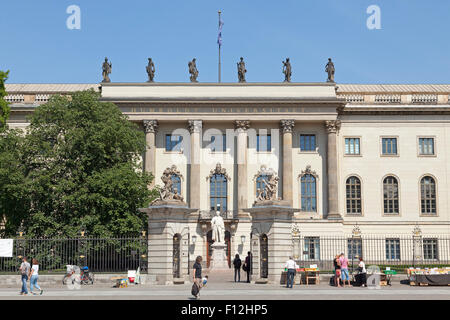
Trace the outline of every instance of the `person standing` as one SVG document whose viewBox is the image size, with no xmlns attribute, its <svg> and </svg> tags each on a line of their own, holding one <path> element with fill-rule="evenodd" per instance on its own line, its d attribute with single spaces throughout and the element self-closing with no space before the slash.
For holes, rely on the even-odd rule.
<svg viewBox="0 0 450 320">
<path fill-rule="evenodd" d="M 197 287 L 197 294 L 194 295 L 196 299 L 199 299 L 200 294 L 200 290 L 202 286 L 202 265 L 201 267 L 202 257 L 198 255 L 193 266 L 193 281 L 194 283 Z"/>
<path fill-rule="evenodd" d="M 358 270 L 359 274 L 358 275 L 359 282 L 361 286 L 365 287 L 366 285 L 366 276 L 367 272 L 365 266 L 365 262 L 364 262 L 362 257 L 359 258 Z"/>
<path fill-rule="evenodd" d="M 341 253 L 339 260 L 340 261 L 341 269 L 341 277 L 343 282 L 343 286 L 344 288 L 346 279 L 349 287 L 351 286 L 350 284 L 348 268 L 348 260 L 345 256 L 344 253 Z"/>
<path fill-rule="evenodd" d="M 27 286 L 28 278 L 30 271 L 30 265 L 27 260 L 27 256 L 23 257 L 22 263 L 19 269 L 21 273 L 22 286 L 20 294 L 23 295 L 28 295 L 28 291 Z"/>
<path fill-rule="evenodd" d="M 341 272 L 340 257 L 341 256 L 337 255 L 336 256 L 333 262 L 334 266 L 335 275 L 334 278 L 334 283 L 336 287 L 341 287 L 340 282 Z"/>
<path fill-rule="evenodd" d="M 30 278 L 30 294 L 31 292 L 34 296 L 35 295 L 37 294 L 33 292 L 34 288 L 34 287 L 40 291 L 39 294 L 42 295 L 43 291 L 37 283 L 38 279 L 38 275 L 39 265 L 38 260 L 33 258 L 32 261 L 32 266 L 29 274 Z"/>
<path fill-rule="evenodd" d="M 249 283 L 251 282 L 250 277 L 251 279 L 250 273 L 251 275 L 252 265 L 252 258 L 251 253 L 249 250 L 247 257 L 246 256 L 243 268 L 245 272 L 246 270 L 247 276 L 247 283 Z"/>
<path fill-rule="evenodd" d="M 234 280 L 236 283 L 236 278 L 238 278 L 238 282 L 240 282 L 240 270 L 242 263 L 241 259 L 240 258 L 239 254 L 236 254 L 234 259 L 233 262 L 234 267 L 235 271 L 234 276 Z"/>
<path fill-rule="evenodd" d="M 293 288 L 294 279 L 296 270 L 298 266 L 296 264 L 292 257 L 293 256 L 289 256 L 289 261 L 288 259 L 285 265 L 285 269 L 287 270 L 287 283 L 286 288 Z"/>
</svg>

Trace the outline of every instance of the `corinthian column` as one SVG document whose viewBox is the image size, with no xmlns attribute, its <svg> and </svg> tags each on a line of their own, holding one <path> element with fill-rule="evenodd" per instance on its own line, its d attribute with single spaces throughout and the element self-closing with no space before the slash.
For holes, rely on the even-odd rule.
<svg viewBox="0 0 450 320">
<path fill-rule="evenodd" d="M 238 214 L 243 214 L 242 210 L 248 207 L 248 198 L 247 175 L 247 131 L 250 126 L 250 120 L 235 120 L 235 127 L 237 131 L 237 168 L 238 184 L 237 188 L 238 208 Z"/>
<path fill-rule="evenodd" d="M 188 128 L 190 132 L 191 138 L 191 145 L 190 168 L 190 208 L 200 209 L 200 158 L 201 148 L 200 146 L 201 142 L 202 120 L 188 120 Z"/>
<path fill-rule="evenodd" d="M 294 120 L 281 120 L 280 125 L 282 130 L 283 136 L 283 162 L 282 160 L 283 167 L 282 171 L 283 173 L 282 178 L 282 182 L 283 200 L 288 202 L 290 206 L 293 206 L 293 202 L 292 183 L 293 179 L 292 158 L 292 135 L 295 122 Z"/>
<path fill-rule="evenodd" d="M 327 219 L 341 219 L 341 215 L 339 214 L 338 199 L 339 192 L 338 185 L 337 157 L 337 133 L 340 127 L 341 123 L 339 120 L 334 120 L 330 121 L 326 121 L 325 124 L 327 131 L 328 135 L 327 152 L 327 168 L 328 190 L 328 212 Z"/>
<path fill-rule="evenodd" d="M 146 145 L 146 149 L 144 159 L 144 172 L 148 172 L 153 174 L 154 178 L 150 185 L 151 189 L 155 184 L 155 173 L 156 143 L 155 144 L 156 138 L 156 134 L 158 127 L 158 120 L 143 120 L 143 124 L 145 133 Z"/>
</svg>

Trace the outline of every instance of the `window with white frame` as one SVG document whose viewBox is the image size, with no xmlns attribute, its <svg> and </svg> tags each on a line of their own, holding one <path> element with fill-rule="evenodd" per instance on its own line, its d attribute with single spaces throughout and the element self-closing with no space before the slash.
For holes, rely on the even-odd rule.
<svg viewBox="0 0 450 320">
<path fill-rule="evenodd" d="M 304 260 L 319 260 L 320 258 L 320 238 L 318 237 L 305 237 L 304 240 Z"/>
<path fill-rule="evenodd" d="M 430 239 L 424 238 L 423 241 L 423 258 L 426 260 L 438 260 L 438 243 L 437 239 Z"/>
<path fill-rule="evenodd" d="M 386 250 L 386 259 L 389 260 L 400 260 L 400 239 L 387 239 L 385 240 L 386 244 L 385 243 Z"/>
<path fill-rule="evenodd" d="M 429 137 L 423 137 L 418 139 L 420 140 L 418 141 L 419 145 L 419 155 L 433 155 L 435 154 L 434 139 L 435 138 Z"/>
<path fill-rule="evenodd" d="M 316 151 L 316 135 L 314 134 L 300 134 L 300 151 L 305 152 L 311 152 Z"/>
<path fill-rule="evenodd" d="M 437 213 L 436 206 L 437 199 L 436 192 L 436 184 L 434 179 L 430 176 L 426 176 L 421 179 L 420 183 L 421 205 L 421 213 L 426 214 L 433 215 Z"/>
<path fill-rule="evenodd" d="M 345 138 L 345 154 L 348 155 L 360 155 L 360 138 L 352 137 L 348 137 L 350 138 Z"/>
<path fill-rule="evenodd" d="M 397 145 L 397 138 L 388 137 L 386 138 L 382 138 L 382 155 L 396 155 L 398 154 Z"/>
</svg>

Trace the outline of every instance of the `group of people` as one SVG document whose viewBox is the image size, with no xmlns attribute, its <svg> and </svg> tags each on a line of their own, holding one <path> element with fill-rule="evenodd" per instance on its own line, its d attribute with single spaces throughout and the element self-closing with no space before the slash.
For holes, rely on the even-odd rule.
<svg viewBox="0 0 450 320">
<path fill-rule="evenodd" d="M 351 287 L 350 279 L 349 275 L 348 266 L 349 261 L 348 260 L 343 253 L 336 255 L 336 256 L 333 262 L 334 264 L 334 284 L 336 287 L 346 287 L 346 280 L 348 286 Z M 365 263 L 362 257 L 359 257 L 358 272 L 355 278 L 356 282 L 355 283 L 359 286 L 366 286 L 366 272 Z M 341 280 L 343 285 L 341 286 Z"/>
<path fill-rule="evenodd" d="M 35 295 L 39 294 L 34 292 L 34 288 L 38 289 L 41 296 L 43 291 L 38 284 L 38 278 L 39 264 L 37 259 L 32 259 L 32 266 L 28 261 L 28 257 L 23 257 L 21 265 L 19 269 L 21 273 L 22 286 L 20 294 L 23 295 Z M 28 291 L 27 284 L 30 279 L 30 294 Z"/>
<path fill-rule="evenodd" d="M 243 271 L 246 272 L 247 276 L 247 283 L 250 283 L 251 279 L 251 265 L 252 261 L 251 252 L 249 251 L 247 256 L 245 259 L 243 265 L 241 260 L 239 254 L 236 254 L 234 260 L 233 259 L 234 273 L 234 281 L 236 282 L 240 282 L 240 275 L 241 265 Z"/>
<path fill-rule="evenodd" d="M 192 295 L 197 299 L 201 298 L 200 297 L 200 292 L 201 288 L 205 285 L 208 278 L 208 276 L 202 277 L 202 257 L 198 255 L 193 266 L 193 273 L 192 271 L 193 279 L 193 287 L 191 291 Z M 240 282 L 240 273 L 241 265 L 243 270 L 247 273 L 247 283 L 250 283 L 251 279 L 252 261 L 252 255 L 250 251 L 242 264 L 239 254 L 236 254 L 232 262 L 235 270 L 234 275 L 234 282 Z"/>
</svg>

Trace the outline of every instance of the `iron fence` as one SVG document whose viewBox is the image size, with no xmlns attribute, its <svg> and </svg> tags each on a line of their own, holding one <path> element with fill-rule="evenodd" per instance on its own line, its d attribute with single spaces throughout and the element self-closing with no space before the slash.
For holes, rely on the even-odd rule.
<svg viewBox="0 0 450 320">
<path fill-rule="evenodd" d="M 315 265 L 322 270 L 334 270 L 333 261 L 336 255 L 343 253 L 348 259 L 350 268 L 356 268 L 359 262 L 359 258 L 362 257 L 366 265 L 377 265 L 381 267 L 390 267 L 394 270 L 403 271 L 407 268 L 412 267 L 421 267 L 450 266 L 450 235 L 411 236 L 397 235 L 375 235 L 351 236 L 302 236 L 294 239 L 293 253 L 298 264 L 302 267 L 308 267 Z"/>
<path fill-rule="evenodd" d="M 146 236 L 141 236 L 137 237 L 103 238 L 91 238 L 87 237 L 73 238 L 49 239 L 45 238 L 39 239 L 15 238 L 13 244 L 13 257 L 9 258 L 4 257 L 0 257 L 0 272 L 7 273 L 12 273 L 17 272 L 23 256 L 27 256 L 29 261 L 35 257 L 39 262 L 41 272 L 64 273 L 66 269 L 66 265 L 71 265 L 88 266 L 91 271 L 96 272 L 123 272 L 129 270 L 135 270 L 140 266 L 142 274 L 147 272 L 147 248 L 148 240 Z"/>
</svg>

